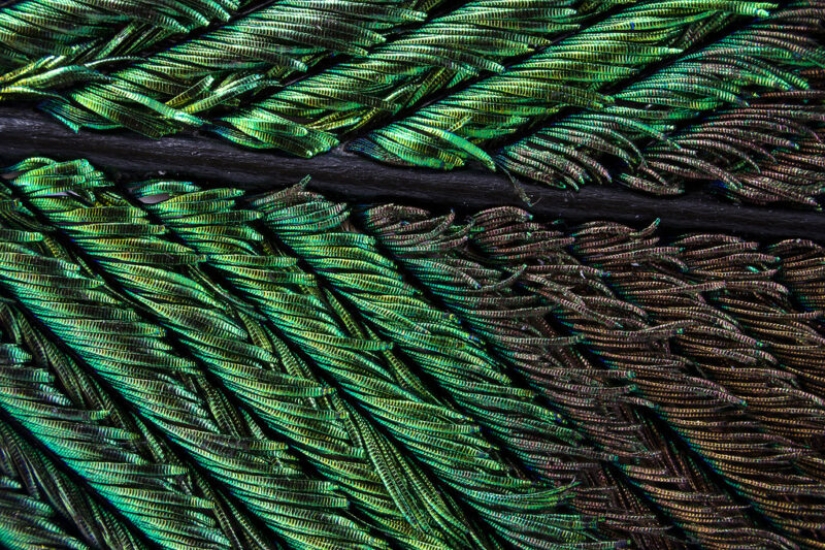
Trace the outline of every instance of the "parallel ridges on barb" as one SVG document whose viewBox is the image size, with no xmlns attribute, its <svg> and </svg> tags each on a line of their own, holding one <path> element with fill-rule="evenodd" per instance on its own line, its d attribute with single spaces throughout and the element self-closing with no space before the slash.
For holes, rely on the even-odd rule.
<svg viewBox="0 0 825 550">
<path fill-rule="evenodd" d="M 56 97 L 59 90 L 84 83 L 106 79 L 99 71 L 152 47 L 172 36 L 185 34 L 216 21 L 226 21 L 241 5 L 237 0 L 197 0 L 190 2 L 145 3 L 141 0 L 89 1 L 24 0 L 13 5 L 0 8 L 0 101 L 15 100 L 39 100 Z"/>
<path fill-rule="evenodd" d="M 708 302 L 728 314 L 739 326 L 742 334 L 754 340 L 745 343 L 771 354 L 768 361 L 752 369 L 752 375 L 743 377 L 734 387 L 748 401 L 751 414 L 757 416 L 766 429 L 791 440 L 801 448 L 821 449 L 825 430 L 825 402 L 814 393 L 804 390 L 808 380 L 821 374 L 825 341 L 810 322 L 820 313 L 798 313 L 790 305 L 788 289 L 773 280 L 778 270 L 777 258 L 760 251 L 757 243 L 722 235 L 696 235 L 672 243 L 680 248 L 679 257 L 689 269 L 687 278 L 700 285 L 712 281 L 724 281 L 719 289 L 703 293 Z M 794 419 L 791 423 L 783 416 L 794 411 Z"/>
<path fill-rule="evenodd" d="M 460 6 L 449 12 L 372 49 L 367 56 L 338 64 L 321 73 L 295 83 L 225 120 L 241 130 L 276 116 L 299 123 L 310 131 L 309 137 L 283 134 L 286 129 L 272 128 L 249 134 L 249 142 L 240 142 L 255 147 L 278 146 L 282 139 L 292 139 L 299 142 L 312 136 L 312 131 L 323 131 L 337 136 L 387 120 L 400 110 L 410 108 L 442 89 L 453 88 L 482 73 L 504 72 L 503 63 L 509 59 L 528 54 L 548 45 L 553 37 L 578 28 L 580 22 L 589 20 L 594 14 L 569 8 L 573 4 L 567 0 L 555 2 L 527 0 L 504 3 L 493 0 L 477 0 Z M 597 11 L 610 8 L 610 2 L 589 6 Z"/>
<path fill-rule="evenodd" d="M 213 20 L 226 21 L 241 3 L 237 0 L 198 0 L 186 2 L 171 1 L 152 5 L 141 1 L 129 0 L 104 1 L 98 0 L 83 1 L 69 0 L 61 2 L 53 0 L 24 0 L 10 5 L 0 6 L 0 43 L 4 46 L 0 51 L 0 68 L 4 63 L 18 66 L 46 55 L 67 55 L 96 44 L 100 45 L 125 30 L 140 34 L 153 28 L 163 30 L 166 36 L 176 33 L 188 33 L 196 28 L 206 26 Z"/>
<path fill-rule="evenodd" d="M 610 282 L 620 297 L 638 303 L 655 322 L 670 323 L 692 317 L 694 321 L 673 337 L 671 349 L 678 362 L 673 370 L 673 383 L 665 386 L 655 381 L 661 374 L 651 373 L 656 378 L 637 377 L 642 393 L 658 405 L 661 415 L 734 491 L 751 502 L 755 509 L 774 525 L 781 526 L 783 534 L 801 545 L 810 544 L 819 536 L 815 518 L 823 506 L 822 482 L 798 470 L 810 452 L 807 445 L 793 442 L 791 431 L 784 438 L 760 422 L 765 406 L 760 403 L 762 388 L 768 382 L 774 388 L 767 399 L 788 399 L 794 404 L 803 403 L 802 422 L 809 415 L 823 421 L 822 399 L 799 392 L 791 396 L 783 394 L 781 386 L 790 387 L 770 365 L 776 361 L 743 332 L 729 314 L 707 305 L 699 294 L 724 292 L 725 280 L 717 275 L 711 283 L 697 284 L 681 278 L 688 269 L 678 256 L 679 247 L 660 245 L 652 227 L 639 233 L 619 224 L 593 223 L 576 232 L 576 250 L 589 262 L 611 272 Z M 792 506 L 776 505 L 777 494 L 794 502 Z M 749 285 L 734 279 L 734 287 Z M 772 285 L 755 285 L 761 291 Z M 692 238 L 702 243 L 702 236 Z M 715 262 L 726 262 L 727 256 Z M 703 269 L 696 268 L 697 277 Z"/>
<path fill-rule="evenodd" d="M 796 302 L 808 310 L 816 312 L 825 312 L 825 248 L 814 241 L 799 239 L 797 240 L 786 240 L 769 247 L 767 251 L 778 256 L 781 267 L 777 275 L 780 280 L 791 292 Z M 821 318 L 818 327 L 822 327 Z M 819 386 L 821 392 L 825 387 Z"/>
<path fill-rule="evenodd" d="M 0 424 L 0 508 L 3 519 L 0 529 L 0 539 L 5 547 L 22 550 L 36 547 L 81 549 L 111 547 L 140 549 L 145 547 L 131 532 L 133 527 L 121 524 L 85 490 L 71 480 L 57 463 L 26 441 L 26 437 L 36 434 L 43 409 L 52 406 L 45 397 L 64 396 L 55 384 L 48 384 L 49 371 L 31 365 L 24 350 L 15 344 L 4 343 L 0 349 L 0 378 L 3 388 L 1 409 L 12 418 L 19 418 L 24 429 L 19 431 L 4 419 Z M 83 427 L 91 433 L 98 429 L 102 435 L 106 430 L 103 423 L 91 419 L 88 413 L 84 419 L 83 411 L 66 406 L 61 408 L 66 420 L 76 417 L 79 427 Z M 50 437 L 40 440 L 52 453 L 60 448 L 48 445 Z M 65 438 L 66 432 L 57 433 L 55 426 L 50 426 L 56 437 Z M 34 428 L 34 432 L 26 432 L 25 427 Z M 54 418 L 61 418 L 59 411 Z"/>
<path fill-rule="evenodd" d="M 107 396 L 95 392 L 95 382 L 86 380 L 83 372 L 73 372 L 76 368 L 71 357 L 61 357 L 62 353 L 50 343 L 49 338 L 37 334 L 25 336 L 28 332 L 41 332 L 24 320 L 14 321 L 8 310 L 4 316 L 4 330 L 20 329 L 29 346 L 41 343 L 35 350 L 44 352 L 55 368 L 59 367 L 64 372 L 45 370 L 48 363 L 27 370 L 29 378 L 22 376 L 5 384 L 2 407 L 47 448 L 62 460 L 153 542 L 184 549 L 196 543 L 205 548 L 221 548 L 226 540 L 216 528 L 212 503 L 187 489 L 186 469 L 175 461 L 148 450 L 157 448 L 159 454 L 166 445 L 152 442 L 137 432 L 134 422 L 124 425 L 114 421 L 117 407 L 111 405 Z M 91 307 L 110 307 L 118 302 L 115 297 L 100 288 L 100 282 L 83 277 L 70 262 L 45 255 L 21 232 L 17 232 L 24 240 L 15 243 L 6 229 L 2 245 L 6 257 L 1 284 L 22 307 L 39 319 L 48 318 L 53 328 L 73 327 L 72 340 L 81 340 L 84 333 L 83 327 L 109 325 L 111 331 L 127 318 L 116 314 L 102 323 L 73 314 L 84 307 L 73 308 L 70 301 L 84 295 L 83 303 L 97 303 Z M 123 547 L 135 546 L 129 531 L 106 525 L 105 511 L 102 525 L 90 527 L 102 544 Z M 48 383 L 51 376 L 65 385 L 64 377 L 71 377 L 91 399 L 92 407 L 85 408 L 86 402 L 70 398 L 54 383 Z M 131 322 L 130 329 L 137 334 L 136 343 L 157 332 L 155 328 Z M 103 332 L 97 345 L 105 346 L 115 338 Z M 12 389 L 15 383 L 20 385 L 17 392 Z"/>
<path fill-rule="evenodd" d="M 73 90 L 42 107 L 73 127 L 109 128 L 126 127 L 154 138 L 177 132 L 186 127 L 196 128 L 208 124 L 204 116 L 219 106 L 234 107 L 241 96 L 249 96 L 264 88 L 280 85 L 290 77 L 333 55 L 363 56 L 397 26 L 419 21 L 426 15 L 392 1 L 374 3 L 361 0 L 343 0 L 336 2 L 313 0 L 299 2 L 284 0 L 264 7 L 203 36 L 179 44 L 109 75 L 109 82 L 90 85 Z M 315 132 L 309 135 L 307 130 L 286 119 L 272 116 L 255 125 L 238 127 L 254 136 L 271 128 L 280 128 L 285 135 L 307 136 L 305 146 L 286 149 L 296 154 L 302 154 L 303 149 L 328 148 L 331 137 Z M 218 127 L 214 130 L 237 142 L 244 134 L 226 127 Z"/>
<path fill-rule="evenodd" d="M 473 218 L 479 229 L 471 234 L 471 242 L 476 245 L 484 261 L 525 271 L 518 285 L 525 292 L 555 306 L 549 316 L 583 341 L 575 347 L 593 358 L 589 368 L 601 374 L 610 385 L 598 393 L 597 407 L 579 413 L 578 423 L 599 446 L 619 456 L 615 466 L 622 472 L 621 481 L 637 487 L 690 538 L 694 538 L 711 547 L 737 542 L 757 546 L 772 545 L 771 534 L 758 528 L 737 508 L 725 490 L 710 479 L 697 462 L 672 442 L 664 444 L 674 436 L 657 425 L 654 403 L 644 393 L 646 379 L 679 385 L 667 370 L 672 369 L 675 359 L 657 348 L 677 331 L 679 325 L 650 323 L 638 307 L 619 300 L 606 284 L 609 275 L 571 256 L 567 248 L 576 241 L 533 221 L 526 213 L 514 208 L 500 208 L 482 212 Z M 694 395 L 698 404 L 704 399 L 701 395 Z"/>
</svg>

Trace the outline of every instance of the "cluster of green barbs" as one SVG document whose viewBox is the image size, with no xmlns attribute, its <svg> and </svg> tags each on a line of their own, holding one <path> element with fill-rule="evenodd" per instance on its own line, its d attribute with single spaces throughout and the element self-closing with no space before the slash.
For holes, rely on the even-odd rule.
<svg viewBox="0 0 825 550">
<path fill-rule="evenodd" d="M 199 38 L 176 37 L 182 43 L 116 71 L 118 58 L 109 59 L 113 48 L 100 45 L 97 56 L 61 56 L 41 57 L 30 55 L 31 62 L 8 74 L 0 98 L 39 97 L 60 87 L 70 90 L 42 106 L 74 128 L 86 127 L 104 129 L 124 126 L 156 138 L 188 127 L 207 127 L 245 145 L 276 148 L 308 157 L 338 144 L 328 129 L 352 125 L 354 114 L 337 113 L 333 102 L 345 100 L 345 109 L 376 110 L 399 107 L 402 94 L 409 105 L 453 81 L 458 82 L 485 70 L 501 71 L 503 59 L 529 53 L 563 31 L 576 28 L 577 11 L 560 4 L 533 1 L 475 2 L 413 30 L 439 2 L 410 3 L 349 1 L 330 2 L 286 1 L 260 7 Z M 301 94 L 302 75 L 321 60 L 345 60 L 309 78 L 310 96 L 303 96 L 300 121 L 283 114 L 251 115 L 237 113 L 213 127 L 207 115 L 218 107 L 225 111 L 238 107 L 238 99 L 275 86 Z M 115 38 L 129 47 L 121 55 L 141 51 L 135 32 L 126 29 Z M 320 108 L 333 116 L 318 132 L 305 124 Z M 384 81 L 382 96 L 358 86 Z M 396 46 L 392 33 L 400 28 L 408 30 Z M 326 81 L 331 75 L 334 85 L 331 89 Z"/>
<path fill-rule="evenodd" d="M 67 396 L 53 413 L 68 429 L 34 430 L 34 417 L 9 404 L 8 408 L 82 479 L 104 469 L 123 473 L 91 485 L 143 535 L 161 546 L 219 548 L 233 540 L 254 540 L 255 524 L 231 528 L 213 510 L 209 495 L 170 495 L 152 491 L 153 476 L 201 472 L 215 499 L 228 499 L 291 548 L 344 547 L 383 548 L 392 540 L 407 548 L 498 548 L 505 540 L 526 548 L 571 548 L 593 537 L 590 522 L 561 509 L 568 487 L 523 472 L 544 471 L 547 451 L 577 456 L 580 437 L 549 409 L 536 403 L 534 392 L 514 386 L 477 338 L 464 331 L 455 317 L 436 310 L 378 251 L 373 240 L 342 229 L 349 209 L 297 188 L 237 207 L 240 192 L 230 189 L 202 190 L 188 182 L 151 181 L 122 191 L 85 161 L 59 163 L 36 157 L 14 167 L 5 188 L 10 201 L 1 218 L 10 251 L 0 277 L 16 308 L 35 319 L 33 331 L 55 336 L 59 351 L 94 378 L 171 446 L 184 470 L 147 469 L 145 483 L 134 484 L 141 466 L 122 465 L 106 446 L 73 457 L 77 449 L 101 433 L 88 416 L 73 411 L 83 404 Z M 433 376 L 440 390 L 436 394 L 420 377 Z M 383 293 L 392 287 L 396 303 L 387 303 Z M 498 405 L 488 410 L 486 403 L 493 395 Z M 517 459 L 503 457 L 501 446 Z"/>
<path fill-rule="evenodd" d="M 48 0 L 14 2 L 0 13 L 0 32 L 4 13 L 27 9 L 38 15 L 25 32 L 13 25 L 1 38 L 22 55 L 0 79 L 0 99 L 42 99 L 41 107 L 74 128 L 106 129 L 125 127 L 155 138 L 189 129 L 207 129 L 243 146 L 278 150 L 310 158 L 354 137 L 348 148 L 387 162 L 443 169 L 458 168 L 470 161 L 562 187 L 577 187 L 588 182 L 614 181 L 653 192 L 672 193 L 675 187 L 634 170 L 645 160 L 637 151 L 651 142 L 678 150 L 670 134 L 678 127 L 689 127 L 704 114 L 727 108 L 741 108 L 761 93 L 807 89 L 800 71 L 823 66 L 822 56 L 805 36 L 816 16 L 816 6 L 792 4 L 773 14 L 774 4 L 722 0 L 586 3 L 525 0 L 479 0 L 456 6 L 433 2 L 287 0 L 264 4 L 191 6 L 170 1 L 166 20 L 142 20 L 140 5 L 83 4 L 84 11 L 62 2 L 68 12 L 88 23 L 71 32 L 61 27 Z M 607 154 L 626 167 L 615 177 L 598 159 Z M 190 37 L 170 21 L 177 21 L 189 31 L 211 22 L 206 32 Z M 806 32 L 782 33 L 781 28 L 792 25 Z"/>
</svg>

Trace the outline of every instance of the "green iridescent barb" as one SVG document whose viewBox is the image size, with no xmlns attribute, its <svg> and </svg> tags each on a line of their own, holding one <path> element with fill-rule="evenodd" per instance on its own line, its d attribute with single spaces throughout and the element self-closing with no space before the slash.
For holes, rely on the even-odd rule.
<svg viewBox="0 0 825 550">
<path fill-rule="evenodd" d="M 462 220 L 396 204 L 354 208 L 309 191 L 302 185 L 262 196 L 164 179 L 118 185 L 85 161 L 58 162 L 34 157 L 6 170 L 0 179 L 0 469 L 0 544 L 12 548 L 403 548 L 407 549 L 610 548 L 816 548 L 825 535 L 820 513 L 825 505 L 825 322 L 823 318 L 825 251 L 814 242 L 795 240 L 766 246 L 727 235 L 689 235 L 663 242 L 654 225 L 641 229 L 597 221 L 563 233 L 516 208 L 500 206 Z"/>
<path fill-rule="evenodd" d="M 135 190 L 138 197 L 150 196 L 161 190 L 171 195 L 170 200 L 145 206 L 180 238 L 204 257 L 204 266 L 223 278 L 249 316 L 246 324 L 254 340 L 270 338 L 282 353 L 291 341 L 322 369 L 318 373 L 298 356 L 286 355 L 282 367 L 291 375 L 309 381 L 330 380 L 329 388 L 345 382 L 367 365 L 382 370 L 381 363 L 391 358 L 386 343 L 365 336 L 350 319 L 344 324 L 328 305 L 313 276 L 298 268 L 296 259 L 274 252 L 260 233 L 245 223 L 230 228 L 225 225 L 226 216 L 234 213 L 257 214 L 247 210 L 235 210 L 234 198 L 243 193 L 224 190 L 199 192 L 192 188 L 170 186 L 163 182 L 150 182 Z M 330 392 L 326 398 L 316 400 L 316 410 L 300 410 L 282 422 L 298 449 L 318 469 L 339 482 L 356 509 L 364 513 L 380 531 L 405 548 L 470 547 L 491 547 L 478 527 L 464 517 L 450 497 L 436 491 L 421 469 L 397 449 L 397 445 L 380 433 L 365 414 L 344 394 Z M 421 415 L 432 414 L 433 409 L 424 409 L 419 413 L 412 409 L 406 415 L 408 422 Z M 210 212 L 213 216 L 195 218 L 197 212 Z M 396 480 L 408 480 L 413 483 L 405 488 Z M 275 339 L 275 332 L 283 334 L 284 340 Z M 237 377 L 236 384 L 243 384 L 243 379 Z M 439 529 L 429 528 L 436 521 Z"/>
<path fill-rule="evenodd" d="M 185 34 L 216 21 L 227 21 L 240 4 L 240 0 L 220 0 L 168 1 L 156 3 L 132 0 L 103 1 L 99 0 L 25 0 L 17 2 L 0 2 L 0 43 L 4 44 L 0 52 L 0 67 L 6 68 L 24 65 L 45 56 L 73 56 L 92 52 L 124 55 L 135 46 L 146 47 L 174 34 Z"/>
<path fill-rule="evenodd" d="M 741 0 L 619 0 L 599 3 L 586 0 L 279 0 L 167 0 L 155 7 L 140 0 L 26 0 L 0 3 L 0 101 L 32 101 L 76 131 L 126 128 L 154 138 L 191 130 L 219 136 L 242 146 L 310 158 L 341 146 L 384 163 L 450 170 L 473 164 L 564 189 L 609 182 L 660 195 L 678 194 L 697 184 L 739 201 L 758 203 L 787 202 L 818 208 L 825 189 L 821 167 L 825 82 L 822 21 L 825 1 L 805 0 L 776 3 Z"/>
<path fill-rule="evenodd" d="M 125 462 L 130 455 L 125 438 L 94 442 L 93 434 L 116 436 L 118 429 L 106 418 L 106 411 L 74 408 L 70 397 L 53 382 L 53 373 L 36 357 L 29 356 L 20 346 L 6 339 L 2 345 L 0 377 L 2 407 L 25 428 L 37 433 L 48 448 L 47 453 L 29 443 L 13 423 L 0 422 L 0 471 L 2 475 L 0 498 L 4 526 L 0 539 L 4 547 L 24 549 L 32 547 L 86 549 L 116 545 L 125 548 L 144 548 L 131 531 L 92 498 L 63 470 L 66 464 L 75 471 L 103 474 L 101 468 L 112 471 L 107 485 L 116 486 L 110 494 L 116 498 L 124 492 L 126 479 L 118 476 L 118 472 L 146 473 L 164 479 L 164 466 L 150 463 L 133 453 L 134 462 Z M 12 306 L 3 305 L 3 329 L 21 329 L 30 335 L 30 328 Z M 57 462 L 46 456 L 49 451 L 68 459 L 65 463 Z M 123 435 L 134 435 L 133 442 L 141 440 L 137 433 L 121 429 Z M 43 348 L 53 357 L 59 356 L 46 342 Z M 72 460 L 78 453 L 86 455 L 86 460 Z M 133 495 L 143 494 L 142 488 L 135 486 Z M 157 510 L 150 506 L 144 509 L 154 514 Z M 168 497 L 177 493 L 171 485 Z"/>
</svg>

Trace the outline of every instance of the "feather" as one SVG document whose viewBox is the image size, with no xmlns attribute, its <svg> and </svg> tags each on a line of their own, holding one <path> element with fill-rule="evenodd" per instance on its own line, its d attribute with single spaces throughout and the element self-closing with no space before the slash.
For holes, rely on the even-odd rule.
<svg viewBox="0 0 825 550">
<path fill-rule="evenodd" d="M 819 305 L 822 251 L 810 241 L 788 241 L 767 247 L 726 234 L 661 235 L 655 224 L 641 229 L 597 221 L 564 233 L 515 207 L 492 208 L 459 223 L 454 215 L 389 204 L 360 207 L 330 201 L 301 185 L 276 193 L 248 197 L 243 191 L 160 179 L 118 186 L 88 162 L 32 158 L 11 167 L 0 181 L 1 386 L 0 473 L 17 482 L 0 486 L 0 496 L 24 503 L 38 529 L 21 530 L 6 521 L 4 545 L 33 540 L 52 546 L 319 548 L 615 548 L 625 541 L 642 548 L 710 547 L 775 548 L 816 547 L 820 539 L 825 461 L 821 454 L 825 380 L 819 368 L 825 343 Z M 774 129 L 771 116 L 758 123 Z"/>
</svg>

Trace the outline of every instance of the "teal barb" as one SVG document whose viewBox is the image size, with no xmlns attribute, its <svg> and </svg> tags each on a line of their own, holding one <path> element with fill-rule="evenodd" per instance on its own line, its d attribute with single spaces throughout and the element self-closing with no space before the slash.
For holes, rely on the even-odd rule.
<svg viewBox="0 0 825 550">
<path fill-rule="evenodd" d="M 612 183 L 655 194 L 672 195 L 701 184 L 732 199 L 757 203 L 783 202 L 819 208 L 825 189 L 822 166 L 825 113 L 825 49 L 823 45 L 825 2 L 818 0 L 763 2 L 740 0 L 469 0 L 170 0 L 159 3 L 136 0 L 20 0 L 0 2 L 0 102 L 31 102 L 77 131 L 127 129 L 155 138 L 192 130 L 220 137 L 242 146 L 309 158 L 341 146 L 385 163 L 449 170 L 476 163 L 514 177 L 571 189 L 594 183 Z"/>
<path fill-rule="evenodd" d="M 565 230 L 511 206 L 489 209 L 460 220 L 453 214 L 394 204 L 357 205 L 338 202 L 308 190 L 307 183 L 264 195 L 188 182 L 165 180 L 114 182 L 88 162 L 30 158 L 0 173 L 0 545 L 9 548 L 463 549 L 728 548 L 815 549 L 825 547 L 825 247 L 801 239 L 762 244 L 725 234 L 660 235 L 657 228 L 594 222 Z"/>
</svg>

